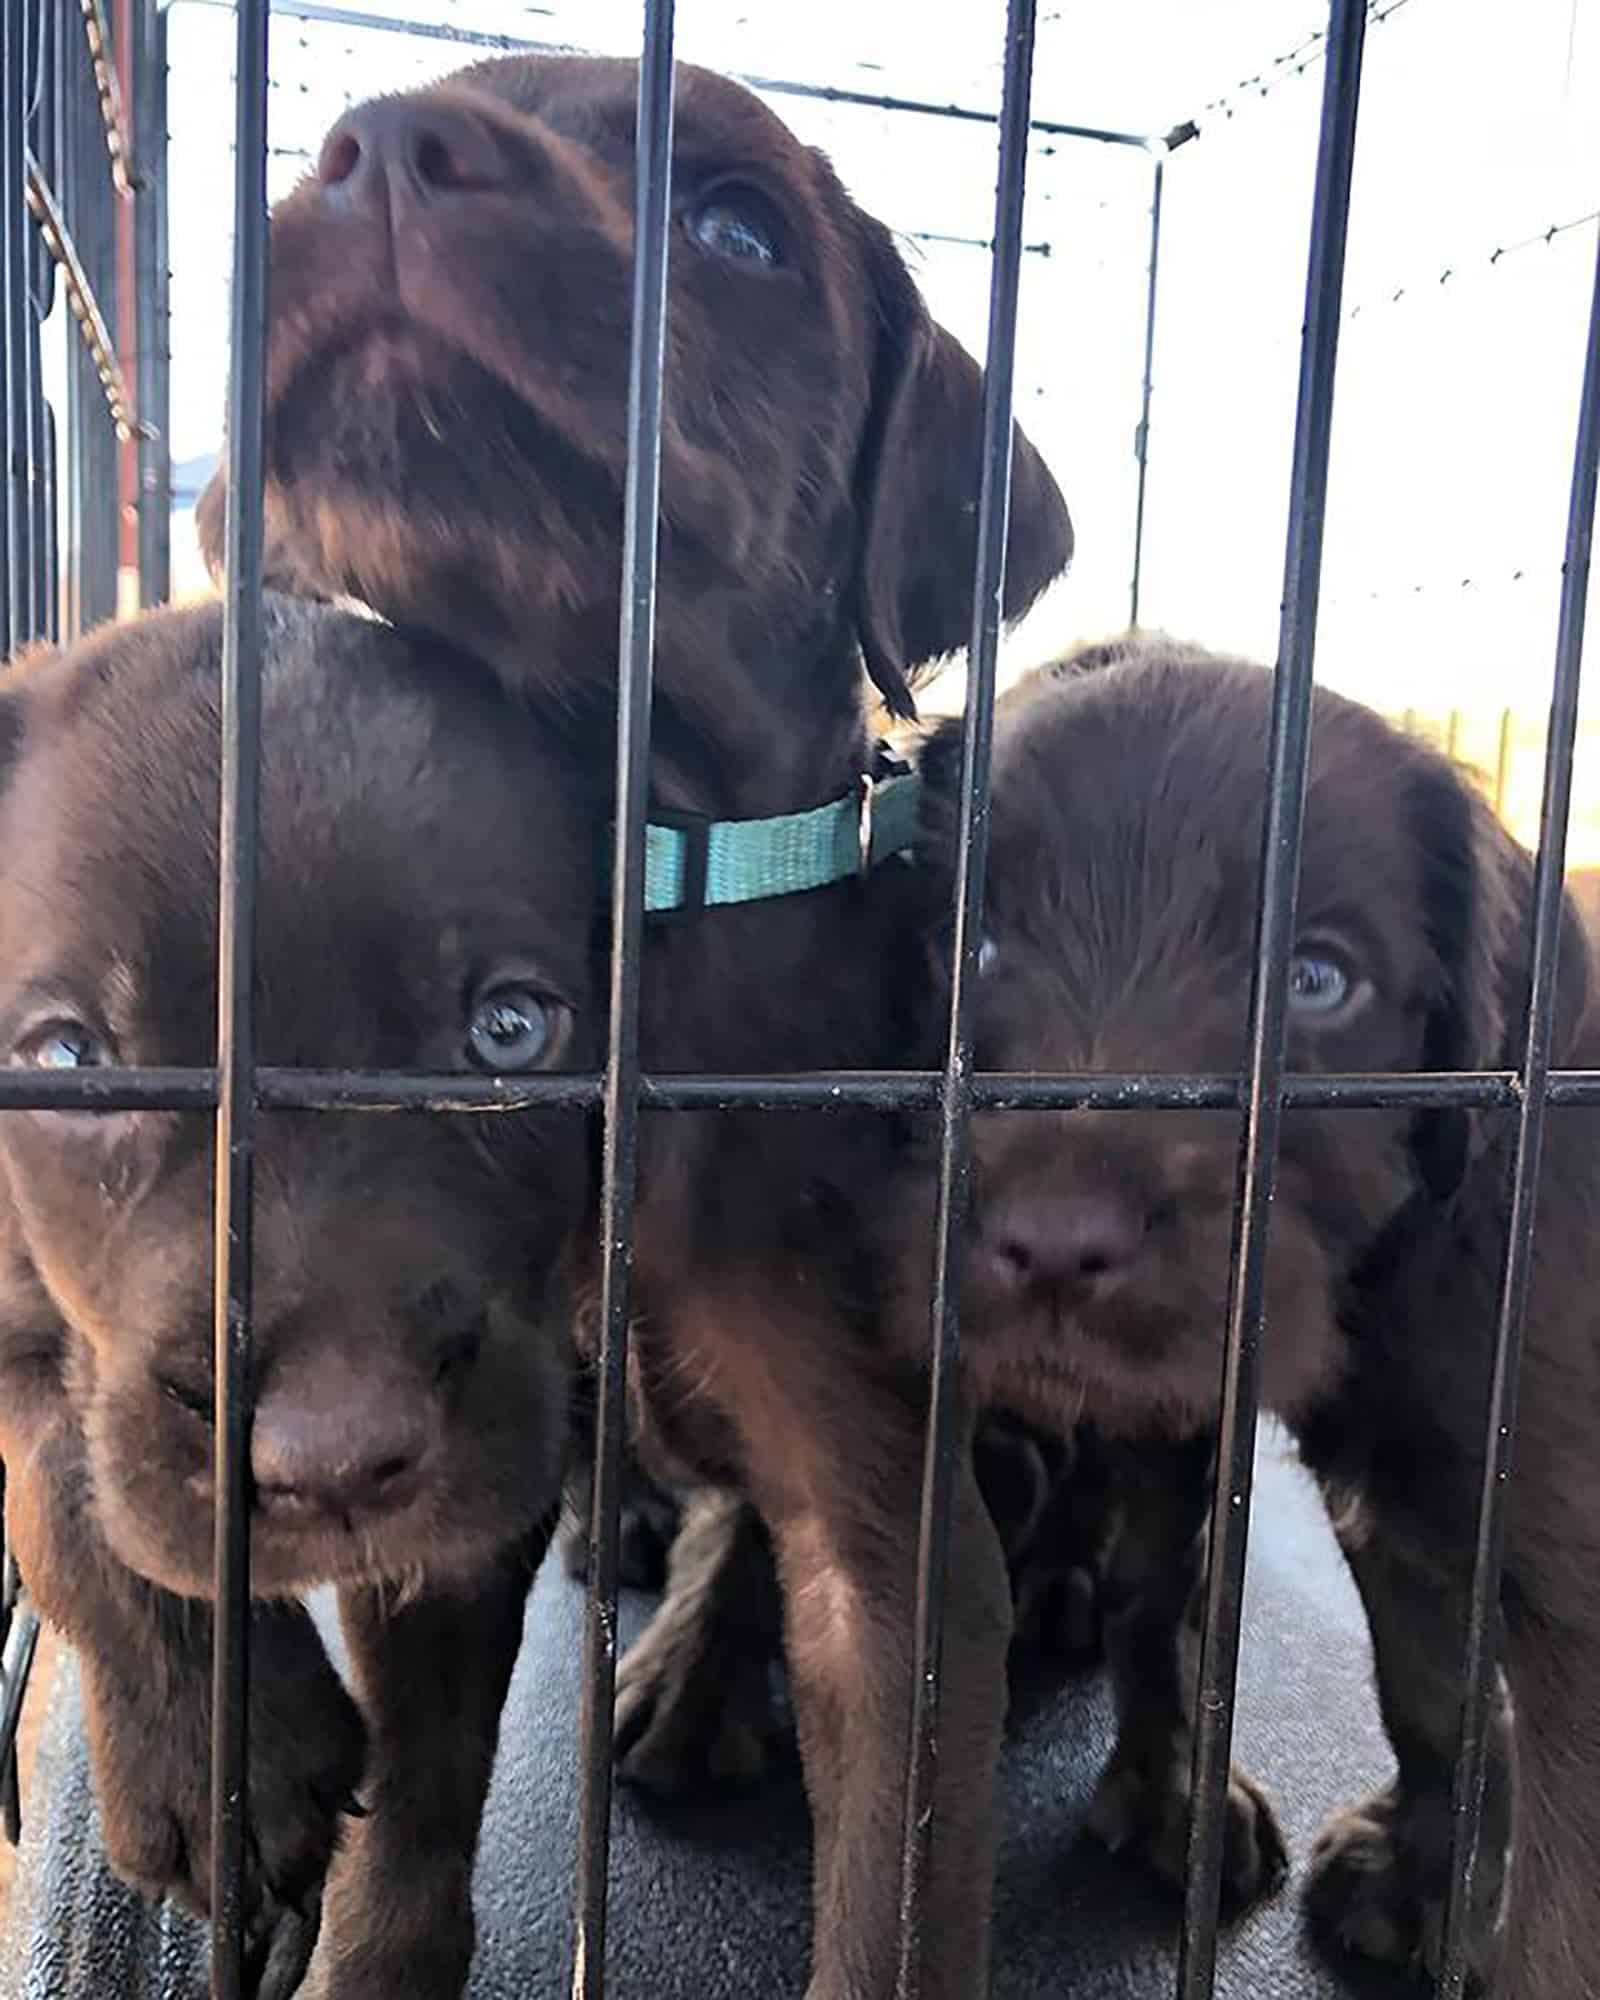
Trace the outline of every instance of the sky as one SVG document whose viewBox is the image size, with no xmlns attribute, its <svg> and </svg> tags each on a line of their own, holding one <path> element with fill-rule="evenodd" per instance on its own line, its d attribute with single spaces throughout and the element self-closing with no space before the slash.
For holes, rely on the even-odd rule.
<svg viewBox="0 0 1600 2000">
<path fill-rule="evenodd" d="M 1459 748 L 1492 763 L 1502 708 L 1515 712 L 1514 821 L 1526 833 L 1554 644 L 1562 539 L 1600 195 L 1600 0 L 1374 0 L 1350 226 L 1317 677 L 1392 712 L 1461 713 Z M 1325 8 L 1310 0 L 1042 0 L 1035 71 L 1034 118 L 1158 135 L 1191 118 L 1201 132 L 1166 164 L 1141 622 L 1269 661 L 1275 651 Z M 1030 155 L 1017 378 L 1018 414 L 1067 491 L 1079 534 L 1074 568 L 1006 642 L 1003 674 L 1128 623 L 1153 155 L 1036 131 Z M 1005 8 L 998 1 L 852 0 L 677 0 L 679 53 L 731 72 L 994 110 Z M 936 317 L 983 357 L 995 167 L 993 126 L 772 94 L 768 101 L 802 137 L 827 149 L 854 195 L 897 230 Z M 180 463 L 216 450 L 225 387 L 232 11 L 219 0 L 170 0 L 173 455 Z M 344 0 L 338 24 L 277 11 L 271 35 L 270 192 L 287 191 L 344 103 L 444 73 L 477 52 L 445 39 L 364 25 L 365 0 Z M 627 54 L 638 48 L 639 0 L 386 0 L 387 18 Z M 1585 696 L 1595 741 L 1580 770 L 1579 858 L 1600 860 L 1600 669 Z M 960 664 L 935 684 L 932 706 L 960 705 Z M 193 535 L 180 519 L 175 552 L 181 564 Z"/>
</svg>

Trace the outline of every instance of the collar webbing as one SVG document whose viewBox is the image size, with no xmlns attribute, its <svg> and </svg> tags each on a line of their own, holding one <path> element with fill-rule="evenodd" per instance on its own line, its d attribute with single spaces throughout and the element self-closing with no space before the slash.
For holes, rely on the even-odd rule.
<svg viewBox="0 0 1600 2000">
<path fill-rule="evenodd" d="M 860 874 L 914 845 L 921 783 L 916 773 L 902 770 L 882 778 L 862 777 L 848 794 L 818 807 L 768 818 L 713 821 L 696 815 L 656 812 L 646 826 L 645 911 L 652 914 L 765 900 L 813 890 Z"/>
</svg>

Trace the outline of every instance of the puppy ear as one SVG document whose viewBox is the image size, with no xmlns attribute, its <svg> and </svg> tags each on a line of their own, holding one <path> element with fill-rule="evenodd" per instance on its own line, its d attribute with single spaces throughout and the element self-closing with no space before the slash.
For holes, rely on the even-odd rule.
<svg viewBox="0 0 1600 2000">
<path fill-rule="evenodd" d="M 867 670 L 894 715 L 914 714 L 911 685 L 916 668 L 960 649 L 970 635 L 979 471 L 981 370 L 956 340 L 933 322 L 886 229 L 862 217 L 862 240 L 880 318 L 867 434 L 858 471 L 857 623 Z M 1074 535 L 1064 500 L 1042 458 L 1018 428 L 1014 429 L 1011 498 L 1003 611 L 1007 621 L 1018 619 L 1071 559 Z"/>
<path fill-rule="evenodd" d="M 264 512 L 263 549 L 263 587 L 298 596 L 328 602 L 337 592 L 296 559 L 289 539 L 278 517 L 269 490 Z M 202 558 L 214 582 L 221 584 L 225 559 L 227 479 L 225 463 L 220 463 L 195 504 L 195 530 Z"/>
<path fill-rule="evenodd" d="M 1442 761 L 1429 760 L 1412 777 L 1408 809 L 1421 872 L 1425 928 L 1437 969 L 1437 984 L 1427 1007 L 1421 1056 L 1426 1071 L 1506 1069 L 1520 1064 L 1531 971 L 1532 860 L 1460 774 Z M 1424 1184 L 1437 1199 L 1453 1196 L 1483 1141 L 1483 1114 L 1457 1108 L 1420 1111 L 1413 1124 L 1412 1146 Z M 1552 1056 L 1559 1065 L 1570 1052 L 1592 995 L 1592 957 L 1584 926 L 1570 894 L 1563 895 Z"/>
</svg>

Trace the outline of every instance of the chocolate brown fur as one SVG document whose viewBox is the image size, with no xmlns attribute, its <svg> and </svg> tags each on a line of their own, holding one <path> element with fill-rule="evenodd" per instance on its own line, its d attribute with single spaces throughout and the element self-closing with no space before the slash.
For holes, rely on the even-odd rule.
<svg viewBox="0 0 1600 2000">
<path fill-rule="evenodd" d="M 589 1146 L 579 1113 L 495 1117 L 261 1115 L 255 1166 L 249 1825 L 246 1910 L 251 1975 L 265 1996 L 292 1992 L 311 1946 L 327 1867 L 326 1996 L 455 1995 L 472 1949 L 470 1864 L 526 1588 L 548 1538 L 562 1467 L 571 1348 L 559 1257 L 584 1207 Z M 0 1124 L 0 1421 L 9 1532 L 32 1594 L 80 1649 L 96 1792 L 111 1862 L 138 1885 L 204 1910 L 208 1896 L 212 1478 L 212 1127 L 209 1114 L 12 1112 Z M 266 1065 L 462 1070 L 478 996 L 510 985 L 549 997 L 549 1034 L 535 1066 L 591 1061 L 597 1030 L 590 979 L 592 803 L 493 683 L 447 653 L 339 612 L 273 599 L 266 604 L 256 1050 Z M 206 1066 L 214 1051 L 220 609 L 156 615 L 15 671 L 0 690 L 0 1033 L 10 1062 Z M 361 1714 L 328 1663 L 300 1594 L 336 1584 Z M 341 1822 L 361 1784 L 365 1816 Z"/>
<path fill-rule="evenodd" d="M 1487 1113 L 1445 1109 L 1287 1113 L 1268 1250 L 1263 1399 L 1289 1424 L 1322 1488 L 1370 1617 L 1382 1710 L 1400 1768 L 1394 1785 L 1325 1828 L 1306 1889 L 1312 1920 L 1335 1943 L 1385 1960 L 1435 1964 L 1451 1833 L 1450 1791 L 1513 1124 Z M 1032 677 L 1001 704 L 977 1055 L 985 1069 L 1236 1073 L 1243 1063 L 1271 684 L 1263 671 L 1154 638 L 1100 649 Z M 963 1356 L 971 1395 L 1065 1427 L 1085 1422 L 1148 1453 L 1196 1452 L 1216 1416 L 1238 1125 L 1232 1113 L 981 1114 L 974 1125 L 975 1199 L 966 1259 Z M 1600 1415 L 1600 1167 L 1587 1114 L 1553 1112 L 1547 1136 L 1502 1589 L 1504 1697 L 1496 1709 L 1471 1943 L 1477 1976 L 1514 2000 L 1572 2000 L 1600 1992 L 1600 1939 L 1592 1877 L 1600 1820 L 1600 1492 L 1592 1445 Z M 1291 1069 L 1365 1072 L 1504 1068 L 1517 1062 L 1526 985 L 1531 864 L 1455 769 L 1366 710 L 1319 690 L 1313 730 L 1288 1051 Z M 1187 1710 L 1178 1675 L 1180 1598 L 1152 1620 L 1149 1573 L 1137 1583 L 1127 1615 L 1144 1631 L 1143 1658 L 1124 1654 L 1109 1613 L 1123 1728 L 1096 1814 L 1163 1857 L 1162 1824 L 1187 1785 Z M 1565 908 L 1553 1059 L 1583 1068 L 1600 1061 L 1583 930 Z M 909 1340 L 926 1246 L 907 1248 Z M 935 743 L 929 781 L 950 799 L 953 754 Z"/>
<path fill-rule="evenodd" d="M 330 135 L 316 173 L 273 217 L 267 423 L 269 567 L 278 580 L 448 634 L 491 663 L 508 684 L 558 701 L 589 769 L 611 772 L 632 254 L 634 65 L 518 57 L 352 113 Z M 865 678 L 904 714 L 915 670 L 965 643 L 970 621 L 981 378 L 972 360 L 930 320 L 887 231 L 852 204 L 829 167 L 737 85 L 686 67 L 678 77 L 651 786 L 653 804 L 717 816 L 778 814 L 847 795 L 870 764 Z M 817 1842 L 814 2000 L 876 2000 L 891 1985 L 923 1389 L 917 1371 L 885 1351 L 877 1325 L 880 1277 L 863 1224 L 891 1169 L 895 1137 L 875 1114 L 753 1115 L 647 1119 L 636 1234 L 634 1387 L 640 1451 L 668 1483 L 720 1482 L 752 1495 L 775 1545 Z M 652 929 L 643 964 L 641 1056 L 653 1069 L 755 1073 L 880 1066 L 904 1060 L 918 987 L 912 871 L 891 865 L 867 880 Z M 970 1581 L 947 1631 L 944 1727 L 952 1774 L 992 1753 L 1009 1608 L 999 1546 L 968 1466 L 958 1483 L 954 1518 Z M 941 1824 L 922 1988 L 928 2000 L 969 2000 L 985 1979 L 989 1801 L 952 1789 Z M 1072 529 L 1049 471 L 1017 436 L 1005 610 L 1014 617 L 1067 565 Z M 221 537 L 216 488 L 201 511 L 213 555 Z M 838 1480 L 839 1462 L 877 1468 L 869 1485 Z"/>
</svg>

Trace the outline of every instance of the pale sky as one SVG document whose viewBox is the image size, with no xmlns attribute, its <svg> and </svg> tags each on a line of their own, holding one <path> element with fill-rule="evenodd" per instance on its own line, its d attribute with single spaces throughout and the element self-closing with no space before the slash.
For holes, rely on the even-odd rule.
<svg viewBox="0 0 1600 2000">
<path fill-rule="evenodd" d="M 1390 710 L 1471 711 L 1470 748 L 1509 704 L 1536 727 L 1547 697 L 1582 348 L 1600 205 L 1600 0 L 1378 0 L 1368 42 L 1343 328 L 1318 677 Z M 1083 0 L 1041 7 L 1034 105 L 1037 117 L 1157 134 L 1192 116 L 1203 129 L 1167 166 L 1142 622 L 1270 660 L 1274 652 L 1324 9 L 1313 0 Z M 1006 671 L 1127 622 L 1151 159 L 1139 150 L 1037 138 L 1031 153 L 1017 409 L 1068 493 L 1080 536 L 1075 568 L 1007 644 Z M 724 70 L 977 106 L 997 105 L 1003 6 L 996 0 L 743 0 L 678 0 L 679 52 Z M 982 357 L 989 263 L 981 248 L 932 238 L 987 238 L 993 221 L 994 128 L 777 96 L 769 100 L 796 132 L 829 150 L 853 194 L 901 233 L 934 313 Z M 232 11 L 214 0 L 170 4 L 174 459 L 216 449 L 225 382 Z M 445 72 L 475 53 L 440 40 L 277 13 L 272 30 L 271 193 L 286 191 L 344 102 Z M 385 14 L 613 52 L 637 49 L 639 0 L 389 0 Z M 962 676 L 950 671 L 934 693 L 937 705 L 959 704 Z M 1600 725 L 1600 669 L 1585 704 Z"/>
</svg>

